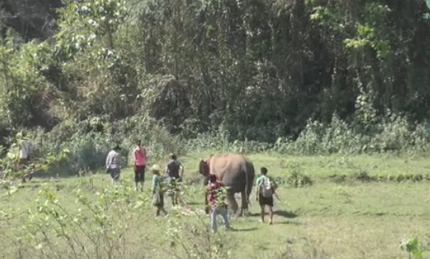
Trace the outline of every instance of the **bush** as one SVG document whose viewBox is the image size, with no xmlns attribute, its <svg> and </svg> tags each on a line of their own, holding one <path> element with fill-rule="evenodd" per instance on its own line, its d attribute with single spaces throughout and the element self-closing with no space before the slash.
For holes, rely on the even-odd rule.
<svg viewBox="0 0 430 259">
<path fill-rule="evenodd" d="M 2 237 L 6 237 L 10 242 L 0 244 L 0 248 L 6 257 L 26 258 L 32 257 L 43 258 L 146 258 L 155 256 L 170 257 L 174 254 L 176 258 L 229 258 L 234 242 L 228 237 L 221 234 L 213 235 L 209 232 L 203 219 L 197 216 L 193 221 L 188 220 L 178 211 L 173 211 L 160 223 L 154 218 L 155 212 L 149 195 L 142 193 L 138 194 L 129 187 L 131 183 L 95 190 L 91 189 L 88 180 L 83 180 L 68 187 L 73 187 L 72 191 L 63 194 L 52 182 L 44 184 L 40 190 L 34 206 L 29 207 L 26 214 L 5 209 L 1 210 L 2 219 L 5 223 L 19 218 L 22 228 L 0 233 Z"/>
</svg>

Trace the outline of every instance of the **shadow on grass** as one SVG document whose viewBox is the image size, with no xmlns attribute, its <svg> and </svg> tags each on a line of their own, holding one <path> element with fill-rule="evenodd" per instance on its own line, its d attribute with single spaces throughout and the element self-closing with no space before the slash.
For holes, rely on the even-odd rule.
<svg viewBox="0 0 430 259">
<path fill-rule="evenodd" d="M 286 218 L 296 218 L 298 215 L 293 212 L 289 211 L 281 210 L 275 210 L 274 213 L 275 216 L 278 216 Z M 251 213 L 250 216 L 260 216 L 260 213 Z M 267 215 L 267 212 L 266 213 Z"/>
<path fill-rule="evenodd" d="M 272 223 L 275 225 L 293 225 L 298 226 L 303 225 L 303 223 L 295 221 L 291 221 L 287 220 L 288 221 L 283 221 L 279 222 L 275 221 Z"/>
<path fill-rule="evenodd" d="M 235 232 L 249 232 L 254 231 L 259 229 L 257 227 L 253 227 L 251 228 L 243 228 L 241 229 L 235 228 L 234 227 L 232 231 Z"/>
<path fill-rule="evenodd" d="M 202 202 L 191 201 L 186 203 L 188 204 L 186 205 L 190 205 L 194 206 L 198 205 L 202 205 L 203 209 L 204 207 L 204 203 Z"/>
</svg>

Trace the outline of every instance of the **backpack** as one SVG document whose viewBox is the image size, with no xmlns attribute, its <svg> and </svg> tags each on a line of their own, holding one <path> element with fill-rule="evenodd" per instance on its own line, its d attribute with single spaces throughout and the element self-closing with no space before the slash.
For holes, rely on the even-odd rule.
<svg viewBox="0 0 430 259">
<path fill-rule="evenodd" d="M 260 193 L 261 193 L 263 197 L 272 197 L 274 192 L 272 183 L 269 177 L 265 176 L 264 178 L 263 176 L 262 184 L 260 186 Z"/>
</svg>

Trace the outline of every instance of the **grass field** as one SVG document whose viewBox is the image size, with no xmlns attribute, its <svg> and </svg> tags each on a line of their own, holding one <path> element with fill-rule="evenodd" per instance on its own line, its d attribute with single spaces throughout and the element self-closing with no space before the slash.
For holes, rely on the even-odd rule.
<svg viewBox="0 0 430 259">
<path fill-rule="evenodd" d="M 289 157 L 272 154 L 254 154 L 247 156 L 254 162 L 256 169 L 266 165 L 270 174 L 280 179 L 288 177 L 293 171 L 310 176 L 314 185 L 299 188 L 283 185 L 278 190 L 280 200 L 275 203 L 276 212 L 274 225 L 259 223 L 258 207 L 253 193 L 251 208 L 252 215 L 246 218 L 232 218 L 232 225 L 237 231 L 225 233 L 221 223 L 218 237 L 209 243 L 225 242 L 222 249 L 231 250 L 230 258 L 408 258 L 407 254 L 399 248 L 399 244 L 402 239 L 416 237 L 426 246 L 428 236 L 427 226 L 430 219 L 430 210 L 427 199 L 429 182 L 425 180 L 430 169 L 430 160 L 424 157 L 416 158 L 404 158 L 391 156 L 315 157 Z M 114 258 L 172 258 L 174 253 L 179 258 L 226 258 L 222 253 L 204 254 L 208 248 L 205 239 L 213 236 L 198 231 L 192 227 L 200 228 L 210 221 L 208 217 L 192 215 L 180 217 L 180 224 L 169 219 L 175 215 L 154 219 L 154 208 L 149 204 L 129 214 L 125 206 L 114 217 L 118 217 L 115 224 L 128 223 L 127 244 L 122 244 L 123 253 Z M 28 183 L 9 196 L 2 189 L 1 210 L 15 210 L 16 215 L 10 218 L 5 217 L 1 221 L 0 252 L 1 258 L 25 258 L 22 251 L 18 251 L 14 237 L 17 233 L 35 231 L 28 228 L 23 230 L 22 226 L 35 221 L 19 211 L 36 210 L 38 193 L 47 179 L 40 178 Z M 72 191 L 78 188 L 88 197 L 95 197 L 101 186 L 111 186 L 107 174 L 98 174 L 80 178 L 56 179 L 52 185 L 55 196 L 70 213 L 79 211 L 80 205 L 75 202 L 76 198 Z M 187 187 L 184 196 L 190 207 L 196 209 L 203 209 L 202 186 L 196 184 Z M 196 179 L 198 160 L 208 154 L 195 154 L 179 158 L 186 166 L 185 178 Z M 393 181 L 360 181 L 352 178 L 342 181 L 332 181 L 333 175 L 351 176 L 364 174 L 387 179 L 391 177 Z M 27 251 L 40 251 L 39 257 L 64 258 L 65 254 L 60 253 L 56 250 L 28 245 Z M 145 195 L 129 190 L 121 199 L 123 204 L 142 200 Z M 122 175 L 123 184 L 132 187 L 132 171 L 126 168 Z M 48 233 L 49 238 L 61 252 L 71 253 L 62 243 Z M 397 179 L 400 174 L 404 180 L 410 175 L 421 175 L 423 180 L 417 181 L 409 180 L 398 183 Z M 147 173 L 145 192 L 148 194 L 151 175 Z M 179 238 L 185 242 L 182 247 L 174 244 Z M 197 250 L 196 255 L 190 256 L 186 250 Z M 170 200 L 166 200 L 167 210 L 172 211 Z M 87 258 L 102 258 L 102 256 L 92 256 L 89 251 Z M 45 238 L 37 237 L 38 243 Z M 88 219 L 88 227 L 92 224 Z M 172 237 L 173 241 L 164 237 Z"/>
</svg>

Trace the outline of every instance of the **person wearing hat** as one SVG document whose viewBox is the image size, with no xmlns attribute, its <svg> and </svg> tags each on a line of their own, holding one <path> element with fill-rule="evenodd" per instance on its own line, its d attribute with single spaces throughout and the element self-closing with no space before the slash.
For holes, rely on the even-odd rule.
<svg viewBox="0 0 430 259">
<path fill-rule="evenodd" d="M 160 169 L 159 165 L 156 164 L 151 167 L 152 174 L 153 172 L 152 185 L 152 191 L 153 199 L 152 201 L 153 205 L 157 207 L 156 214 L 156 216 L 159 216 L 161 211 L 162 213 L 166 215 L 167 213 L 164 208 L 164 185 L 163 180 L 164 180 L 160 173 Z"/>
<path fill-rule="evenodd" d="M 177 160 L 177 156 L 174 154 L 172 152 L 169 156 L 170 159 L 166 166 L 165 171 L 166 174 L 169 187 L 169 191 L 172 201 L 172 205 L 174 206 L 179 204 L 178 201 L 178 195 L 180 191 L 178 187 L 178 183 L 182 181 L 183 174 L 184 170 L 184 168 L 181 163 Z"/>
<path fill-rule="evenodd" d="M 120 152 L 121 148 L 117 144 L 108 154 L 106 160 L 106 165 L 107 173 L 109 173 L 111 177 L 112 181 L 114 185 L 118 183 L 120 175 L 120 171 L 121 167 L 120 166 L 121 159 Z"/>
</svg>

